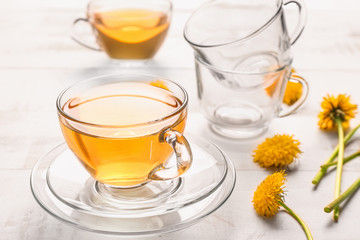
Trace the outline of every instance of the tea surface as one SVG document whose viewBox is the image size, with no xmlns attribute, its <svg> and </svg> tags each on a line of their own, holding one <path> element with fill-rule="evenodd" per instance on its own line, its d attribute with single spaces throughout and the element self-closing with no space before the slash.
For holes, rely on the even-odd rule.
<svg viewBox="0 0 360 240">
<path fill-rule="evenodd" d="M 166 35 L 169 25 L 169 21 L 167 16 L 165 13 L 142 9 L 126 9 L 124 10 L 114 10 L 94 13 L 92 24 L 96 30 L 99 43 L 109 56 L 116 59 L 144 59 L 152 57 L 161 45 Z"/>
</svg>

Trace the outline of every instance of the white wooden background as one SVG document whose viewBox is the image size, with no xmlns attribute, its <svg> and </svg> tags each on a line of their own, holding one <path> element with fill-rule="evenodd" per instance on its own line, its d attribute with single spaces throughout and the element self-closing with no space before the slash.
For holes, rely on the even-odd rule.
<svg viewBox="0 0 360 240">
<path fill-rule="evenodd" d="M 305 32 L 292 49 L 295 57 L 294 66 L 309 82 L 311 91 L 305 106 L 293 116 L 274 120 L 267 135 L 248 141 L 231 141 L 217 137 L 208 132 L 207 124 L 198 110 L 196 95 L 196 84 L 191 49 L 182 37 L 183 26 L 190 13 L 204 0 L 174 0 L 174 14 L 171 29 L 165 43 L 152 62 L 141 68 L 126 69 L 109 61 L 103 53 L 93 52 L 74 43 L 69 37 L 71 23 L 77 16 L 83 15 L 87 1 L 55 0 L 0 0 L 0 189 L 0 239 L 22 240 L 73 239 L 117 239 L 117 237 L 94 234 L 68 226 L 50 216 L 36 203 L 31 194 L 29 183 L 30 172 L 36 161 L 51 148 L 62 140 L 56 116 L 55 100 L 59 92 L 71 83 L 96 75 L 127 71 L 154 74 L 175 80 L 186 88 L 190 95 L 190 112 L 187 132 L 199 134 L 216 143 L 229 155 L 237 168 L 237 184 L 231 197 L 219 210 L 199 223 L 184 230 L 149 239 L 193 240 L 205 239 L 209 240 L 252 239 L 261 240 L 306 239 L 300 227 L 285 211 L 270 220 L 258 217 L 252 207 L 251 201 L 255 188 L 270 172 L 259 167 L 251 161 L 251 151 L 268 136 L 278 133 L 294 134 L 301 142 L 302 156 L 290 169 L 288 176 L 286 203 L 306 221 L 316 239 L 336 240 L 341 239 L 360 239 L 360 193 L 356 193 L 343 209 L 338 223 L 332 223 L 332 215 L 323 212 L 323 207 L 333 198 L 335 171 L 328 175 L 316 190 L 312 187 L 311 181 L 320 164 L 328 157 L 337 140 L 336 135 L 320 132 L 317 127 L 317 116 L 321 99 L 326 93 L 347 93 L 351 95 L 354 103 L 360 104 L 360 2 L 356 0 L 306 0 L 309 14 Z M 344 167 L 343 190 L 360 175 L 360 163 L 358 158 Z M 359 150 L 359 141 L 355 141 L 347 151 Z M 351 124 L 360 123 L 359 116 Z M 290 9 L 289 17 L 294 13 Z"/>
</svg>

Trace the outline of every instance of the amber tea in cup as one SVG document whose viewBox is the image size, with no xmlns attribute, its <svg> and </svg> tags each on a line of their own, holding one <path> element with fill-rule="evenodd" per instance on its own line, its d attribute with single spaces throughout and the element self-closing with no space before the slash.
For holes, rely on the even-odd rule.
<svg viewBox="0 0 360 240">
<path fill-rule="evenodd" d="M 87 19 L 80 18 L 74 21 L 76 25 L 79 21 L 86 21 L 90 23 L 93 29 L 94 34 L 101 49 L 106 52 L 109 57 L 115 59 L 147 59 L 153 57 L 162 44 L 167 34 L 170 22 L 172 7 L 171 3 L 167 0 L 114 0 L 93 0 L 88 4 Z M 73 36 L 75 40 L 83 45 L 89 46 L 78 38 Z"/>
<path fill-rule="evenodd" d="M 187 170 L 191 162 L 191 150 L 186 140 L 182 135 L 185 127 L 187 116 L 187 95 L 183 88 L 173 82 L 149 76 L 125 75 L 110 75 L 96 78 L 76 84 L 63 92 L 59 97 L 57 104 L 61 129 L 67 144 L 93 178 L 104 184 L 121 187 L 129 187 L 138 186 L 151 180 L 169 179 L 177 177 Z M 171 164 L 167 162 L 169 158 L 175 151 L 177 158 L 177 162 Z"/>
</svg>

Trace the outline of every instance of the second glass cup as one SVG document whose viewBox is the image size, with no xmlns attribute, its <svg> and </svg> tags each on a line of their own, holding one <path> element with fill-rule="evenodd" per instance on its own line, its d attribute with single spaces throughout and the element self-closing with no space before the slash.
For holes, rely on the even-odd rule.
<svg viewBox="0 0 360 240">
<path fill-rule="evenodd" d="M 220 1 L 208 1 L 200 7 L 191 15 L 186 24 L 184 30 L 184 35 L 185 39 L 203 61 L 219 68 L 241 72 L 262 72 L 263 69 L 276 64 L 280 66 L 286 65 L 292 58 L 291 47 L 300 36 L 304 28 L 306 20 L 306 11 L 304 3 L 300 0 L 224 0 Z M 287 24 L 285 16 L 285 9 L 287 5 L 294 5 L 298 7 L 299 15 L 297 26 L 292 34 L 288 34 Z"/>
<path fill-rule="evenodd" d="M 172 3 L 168 0 L 92 0 L 88 5 L 86 18 L 79 18 L 74 21 L 74 27 L 81 22 L 85 22 L 90 23 L 99 46 L 92 46 L 81 39 L 74 30 L 72 37 L 75 41 L 84 46 L 91 49 L 104 51 L 110 58 L 123 60 L 146 59 L 152 58 L 161 46 L 167 34 L 171 19 L 172 9 Z"/>
<path fill-rule="evenodd" d="M 195 56 L 195 62 L 198 91 L 198 95 L 202 112 L 209 121 L 213 130 L 217 133 L 226 137 L 242 139 L 258 136 L 266 131 L 271 121 L 275 117 L 281 117 L 289 115 L 299 108 L 304 102 L 308 94 L 308 85 L 305 79 L 291 73 L 291 62 L 283 66 L 274 66 L 262 72 L 242 72 L 226 70 L 216 67 L 205 62 L 199 56 Z M 300 83 L 302 87 L 302 95 L 291 107 L 284 108 L 282 102 L 286 86 L 289 80 Z"/>
</svg>

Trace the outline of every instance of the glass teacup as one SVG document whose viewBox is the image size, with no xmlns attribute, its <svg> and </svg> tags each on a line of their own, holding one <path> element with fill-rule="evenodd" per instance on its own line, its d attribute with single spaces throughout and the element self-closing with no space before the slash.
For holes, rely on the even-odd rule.
<svg viewBox="0 0 360 240">
<path fill-rule="evenodd" d="M 74 27 L 80 22 L 84 21 L 90 23 L 99 46 L 92 46 L 81 39 L 74 30 L 72 37 L 75 41 L 88 48 L 95 50 L 103 50 L 111 59 L 130 60 L 148 59 L 153 57 L 161 46 L 167 34 L 171 19 L 172 9 L 172 3 L 168 0 L 93 0 L 88 4 L 87 13 L 87 18 L 79 18 L 74 21 Z"/>
<path fill-rule="evenodd" d="M 282 117 L 290 115 L 298 109 L 306 100 L 308 93 L 308 85 L 305 79 L 291 72 L 291 62 L 282 66 L 276 65 L 265 68 L 260 72 L 244 72 L 222 69 L 207 63 L 198 56 L 195 56 L 195 62 L 199 100 L 201 109 L 204 115 L 209 121 L 213 131 L 225 137 L 242 139 L 255 137 L 265 132 L 272 120 L 276 117 Z M 289 81 L 300 83 L 302 88 L 302 93 L 300 98 L 292 105 L 288 107 L 282 103 L 286 86 Z"/>
<path fill-rule="evenodd" d="M 93 178 L 104 187 L 127 188 L 133 188 L 154 180 L 167 180 L 176 178 L 188 170 L 192 161 L 192 153 L 188 142 L 182 134 L 186 125 L 188 97 L 186 91 L 179 85 L 171 81 L 151 76 L 139 75 L 108 75 L 94 78 L 76 83 L 62 92 L 57 99 L 57 108 L 61 129 L 67 144 Z M 175 161 L 169 161 L 170 157 L 174 152 L 176 156 Z"/>
<path fill-rule="evenodd" d="M 304 28 L 306 20 L 306 10 L 304 4 L 301 0 L 223 0 L 221 1 L 209 1 L 196 10 L 187 21 L 184 30 L 184 37 L 198 56 L 202 58 L 205 62 L 222 69 L 246 72 L 261 72 L 263 68 L 273 64 L 286 65 L 292 58 L 291 47 L 300 36 Z M 299 16 L 298 23 L 293 33 L 288 34 L 287 24 L 284 12 L 285 6 L 290 4 L 295 4 L 299 10 Z"/>
</svg>

